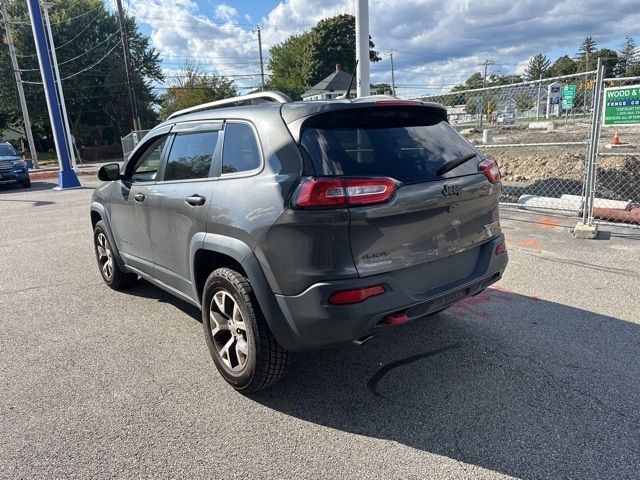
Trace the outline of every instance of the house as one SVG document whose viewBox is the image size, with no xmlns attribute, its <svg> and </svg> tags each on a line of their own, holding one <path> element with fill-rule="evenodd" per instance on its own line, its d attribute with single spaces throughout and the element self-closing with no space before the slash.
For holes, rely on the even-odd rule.
<svg viewBox="0 0 640 480">
<path fill-rule="evenodd" d="M 15 127 L 7 127 L 3 130 L 0 130 L 0 141 L 8 141 L 15 144 L 19 144 L 24 135 L 21 130 Z"/>
<path fill-rule="evenodd" d="M 304 101 L 315 100 L 322 100 L 335 99 L 346 93 L 352 81 L 352 74 L 344 71 L 341 64 L 337 64 L 335 72 L 331 74 L 301 95 Z M 356 80 L 354 77 L 350 93 L 349 98 L 356 98 Z"/>
</svg>

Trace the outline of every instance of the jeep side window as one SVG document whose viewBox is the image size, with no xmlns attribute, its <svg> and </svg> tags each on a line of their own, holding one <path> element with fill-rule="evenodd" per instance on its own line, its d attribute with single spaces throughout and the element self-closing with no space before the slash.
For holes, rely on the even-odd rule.
<svg viewBox="0 0 640 480">
<path fill-rule="evenodd" d="M 252 127 L 246 124 L 240 123 L 228 123 L 225 129 L 222 166 L 222 174 L 230 174 L 249 171 L 259 168 L 261 162 L 260 151 Z"/>
<path fill-rule="evenodd" d="M 153 142 L 140 157 L 136 163 L 131 176 L 131 182 L 152 181 L 156 179 L 157 172 L 160 164 L 162 151 L 166 142 L 167 137 L 164 136 Z"/>
<path fill-rule="evenodd" d="M 219 136 L 219 131 L 207 131 L 205 132 L 177 134 L 171 146 L 171 150 L 168 157 L 163 181 L 205 178 L 210 175 L 211 166 Z"/>
</svg>

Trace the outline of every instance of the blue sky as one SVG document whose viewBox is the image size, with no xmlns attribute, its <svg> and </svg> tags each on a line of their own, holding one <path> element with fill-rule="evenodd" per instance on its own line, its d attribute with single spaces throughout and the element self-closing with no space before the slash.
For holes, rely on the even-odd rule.
<svg viewBox="0 0 640 480">
<path fill-rule="evenodd" d="M 574 55 L 582 39 L 591 34 L 601 47 L 620 49 L 626 35 L 632 35 L 640 44 L 640 0 L 388 0 L 370 0 L 370 27 L 372 38 L 384 59 L 372 67 L 372 82 L 390 82 L 389 52 L 393 51 L 399 95 L 404 97 L 446 90 L 480 69 L 478 64 L 486 59 L 494 60 L 496 73 L 521 73 L 527 60 L 540 51 L 553 59 L 564 54 Z M 267 58 L 269 47 L 284 40 L 288 35 L 309 29 L 320 19 L 342 13 L 354 13 L 354 0 L 270 0 L 248 1 L 184 0 L 129 0 L 129 7 L 144 32 L 151 36 L 153 46 L 160 51 L 170 84 L 185 61 L 196 61 L 206 70 L 231 76 L 241 88 L 252 88 L 259 84 L 258 39 L 251 30 L 262 24 L 264 53 Z"/>
</svg>

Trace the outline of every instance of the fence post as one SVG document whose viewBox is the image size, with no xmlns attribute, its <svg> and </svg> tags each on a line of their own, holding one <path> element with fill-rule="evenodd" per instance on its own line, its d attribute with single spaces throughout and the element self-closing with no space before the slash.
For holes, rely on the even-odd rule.
<svg viewBox="0 0 640 480">
<path fill-rule="evenodd" d="M 600 58 L 598 58 L 594 91 L 592 118 L 588 151 L 586 161 L 586 166 L 585 185 L 583 189 L 583 198 L 582 202 L 583 210 L 583 215 L 582 222 L 578 223 L 574 229 L 574 237 L 579 238 L 592 239 L 597 236 L 598 228 L 593 222 L 593 207 L 595 196 L 596 187 L 597 165 L 598 147 L 601 128 L 601 114 L 603 91 L 604 69 Z"/>
</svg>

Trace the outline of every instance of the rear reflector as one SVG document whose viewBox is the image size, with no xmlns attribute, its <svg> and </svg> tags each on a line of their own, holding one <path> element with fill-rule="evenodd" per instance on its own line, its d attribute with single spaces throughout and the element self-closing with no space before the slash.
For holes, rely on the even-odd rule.
<svg viewBox="0 0 640 480">
<path fill-rule="evenodd" d="M 501 254 L 507 252 L 507 248 L 505 243 L 502 243 L 498 245 L 495 250 L 495 255 Z"/>
<path fill-rule="evenodd" d="M 493 160 L 488 159 L 483 161 L 479 164 L 479 167 L 483 173 L 491 183 L 495 183 L 501 180 L 501 175 L 497 163 Z"/>
<path fill-rule="evenodd" d="M 355 205 L 368 205 L 386 202 L 394 193 L 397 184 L 392 178 L 352 178 L 320 177 L 303 180 L 294 197 L 294 206 L 298 208 L 326 208 Z"/>
<path fill-rule="evenodd" d="M 408 321 L 408 317 L 406 313 L 404 312 L 400 312 L 392 314 L 391 314 L 384 317 L 384 321 L 388 324 L 393 325 L 400 325 L 405 323 Z"/>
<path fill-rule="evenodd" d="M 371 297 L 385 293 L 385 288 L 381 285 L 375 285 L 367 288 L 341 291 L 335 293 L 330 296 L 329 301 L 330 304 L 339 305 L 353 304 L 361 302 Z"/>
</svg>

